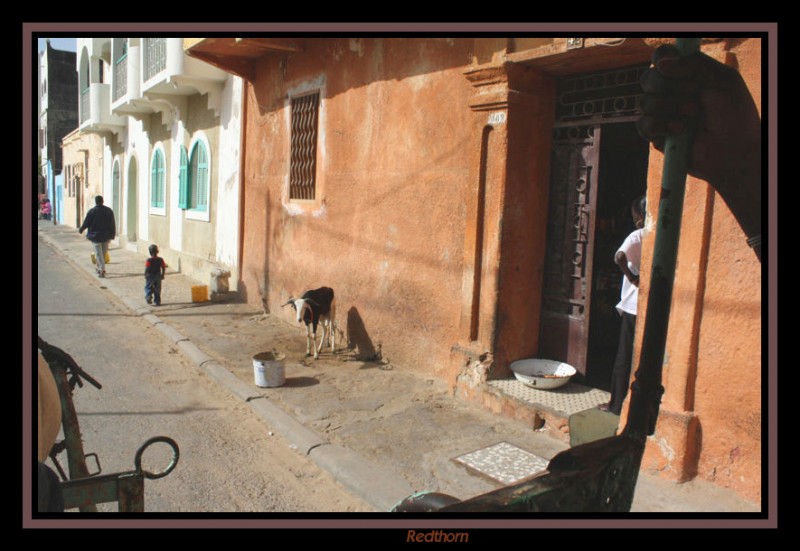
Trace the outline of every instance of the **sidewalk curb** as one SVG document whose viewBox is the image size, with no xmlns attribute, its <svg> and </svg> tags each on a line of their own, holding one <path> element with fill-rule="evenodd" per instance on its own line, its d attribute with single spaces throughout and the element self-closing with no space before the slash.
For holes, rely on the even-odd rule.
<svg viewBox="0 0 800 551">
<path fill-rule="evenodd" d="M 178 341 L 177 344 L 178 348 L 192 361 L 200 368 L 207 363 L 213 361 L 213 358 L 204 352 L 195 345 L 187 338 L 184 340 Z"/>
<path fill-rule="evenodd" d="M 230 392 L 246 403 L 253 399 L 261 396 L 255 391 L 237 377 L 226 368 L 213 360 L 197 366 Z"/>
<path fill-rule="evenodd" d="M 329 445 L 330 443 L 312 430 L 306 427 L 282 409 L 274 404 L 267 398 L 259 395 L 258 399 L 249 401 L 250 407 L 266 422 L 278 432 L 296 446 L 302 454 L 309 455 L 312 450 L 323 445 Z"/>
<path fill-rule="evenodd" d="M 414 493 L 414 489 L 404 480 L 393 476 L 388 476 L 384 470 L 349 449 L 333 444 L 324 445 L 312 449 L 309 455 L 317 464 L 329 472 L 341 483 L 357 495 L 383 512 L 388 512 L 399 502 Z"/>
<path fill-rule="evenodd" d="M 154 327 L 166 337 L 173 344 L 178 345 L 182 341 L 188 341 L 188 337 L 185 336 L 173 327 L 168 324 L 162 320 L 162 322 L 155 325 Z"/>
</svg>

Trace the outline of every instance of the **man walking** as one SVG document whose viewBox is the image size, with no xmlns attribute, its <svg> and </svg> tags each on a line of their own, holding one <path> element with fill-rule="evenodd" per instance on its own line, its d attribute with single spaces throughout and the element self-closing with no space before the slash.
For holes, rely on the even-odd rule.
<svg viewBox="0 0 800 551">
<path fill-rule="evenodd" d="M 114 214 L 113 210 L 103 204 L 103 197 L 99 195 L 95 197 L 95 206 L 87 212 L 85 219 L 79 230 L 80 235 L 87 229 L 87 237 L 93 244 L 95 252 L 96 268 L 98 277 L 104 278 L 106 274 L 105 265 L 105 259 L 109 243 L 116 235 L 116 227 Z"/>
</svg>

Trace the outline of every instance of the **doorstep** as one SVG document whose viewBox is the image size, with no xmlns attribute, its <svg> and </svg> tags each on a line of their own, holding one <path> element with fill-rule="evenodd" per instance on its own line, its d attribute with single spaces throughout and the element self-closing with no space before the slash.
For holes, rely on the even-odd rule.
<svg viewBox="0 0 800 551">
<path fill-rule="evenodd" d="M 487 381 L 481 385 L 470 387 L 459 385 L 455 393 L 462 398 L 477 402 L 494 413 L 520 421 L 530 425 L 532 429 L 546 432 L 550 435 L 566 443 L 570 442 L 569 420 L 572 415 L 594 408 L 609 401 L 610 393 L 572 382 L 556 389 L 548 390 L 534 389 L 513 378 Z"/>
</svg>

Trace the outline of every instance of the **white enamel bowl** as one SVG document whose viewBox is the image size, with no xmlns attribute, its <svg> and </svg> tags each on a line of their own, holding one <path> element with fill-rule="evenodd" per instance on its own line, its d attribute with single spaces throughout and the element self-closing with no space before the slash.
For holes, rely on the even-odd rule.
<svg viewBox="0 0 800 551">
<path fill-rule="evenodd" d="M 576 373 L 576 369 L 572 366 L 566 363 L 552 360 L 538 359 L 526 359 L 513 362 L 510 367 L 517 379 L 528 386 L 535 388 L 548 390 L 558 388 L 566 384 Z"/>
</svg>

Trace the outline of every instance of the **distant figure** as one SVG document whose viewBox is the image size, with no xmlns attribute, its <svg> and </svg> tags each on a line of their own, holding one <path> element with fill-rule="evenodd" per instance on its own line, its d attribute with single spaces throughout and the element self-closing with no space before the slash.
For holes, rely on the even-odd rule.
<svg viewBox="0 0 800 551">
<path fill-rule="evenodd" d="M 163 258 L 158 256 L 159 250 L 156 244 L 151 244 L 149 248 L 150 257 L 145 261 L 145 299 L 148 304 L 154 304 L 159 307 L 161 303 L 161 296 L 162 280 L 164 279 L 167 266 Z"/>
<path fill-rule="evenodd" d="M 116 234 L 116 225 L 113 210 L 103 204 L 103 197 L 99 195 L 95 197 L 96 206 L 89 210 L 82 225 L 79 230 L 80 235 L 87 229 L 87 237 L 93 244 L 95 253 L 96 269 L 98 277 L 104 278 L 106 274 L 105 258 L 108 250 L 109 241 L 115 238 Z"/>
<path fill-rule="evenodd" d="M 48 198 L 44 197 L 42 201 L 40 208 L 42 219 L 49 221 L 51 218 L 52 206 Z"/>
<path fill-rule="evenodd" d="M 630 377 L 638 302 L 639 273 L 640 269 L 643 230 L 646 211 L 646 198 L 642 196 L 635 200 L 631 206 L 631 213 L 636 228 L 625 240 L 616 253 L 615 262 L 623 273 L 623 280 L 621 292 L 621 299 L 616 307 L 622 318 L 618 348 L 612 374 L 611 389 L 611 397 L 610 402 L 599 407 L 616 415 L 621 415 L 622 405 L 627 394 Z"/>
</svg>

